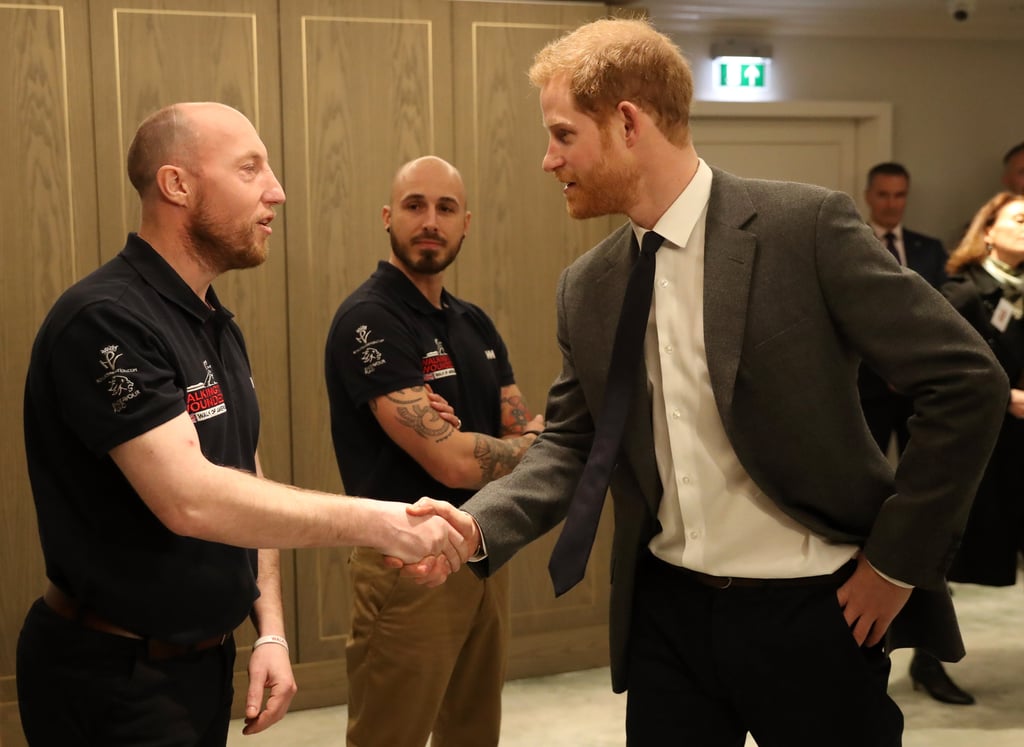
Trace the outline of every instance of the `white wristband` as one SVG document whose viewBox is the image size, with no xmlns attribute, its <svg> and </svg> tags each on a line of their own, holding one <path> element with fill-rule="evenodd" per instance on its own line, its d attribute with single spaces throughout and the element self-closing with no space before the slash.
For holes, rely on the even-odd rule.
<svg viewBox="0 0 1024 747">
<path fill-rule="evenodd" d="M 274 643 L 284 647 L 287 652 L 289 649 L 287 641 L 283 636 L 273 635 L 267 635 L 257 638 L 252 645 L 253 650 L 254 649 L 264 644 L 270 643 Z"/>
</svg>

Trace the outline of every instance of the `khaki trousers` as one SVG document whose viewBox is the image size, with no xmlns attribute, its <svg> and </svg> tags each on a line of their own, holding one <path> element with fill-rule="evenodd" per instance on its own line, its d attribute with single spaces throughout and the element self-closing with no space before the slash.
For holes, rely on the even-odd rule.
<svg viewBox="0 0 1024 747">
<path fill-rule="evenodd" d="M 346 650 L 349 687 L 347 744 L 351 747 L 424 747 L 431 736 L 431 747 L 486 747 L 499 744 L 501 692 L 505 676 L 509 629 L 509 589 L 507 568 L 483 581 L 465 566 L 436 589 L 424 588 L 383 565 L 381 554 L 368 548 L 355 548 L 350 563 L 354 599 L 351 632 Z"/>
</svg>

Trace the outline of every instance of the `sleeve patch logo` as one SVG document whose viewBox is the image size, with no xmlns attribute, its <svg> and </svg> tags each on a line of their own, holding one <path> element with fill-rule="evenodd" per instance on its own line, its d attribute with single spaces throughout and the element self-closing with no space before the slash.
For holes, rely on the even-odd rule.
<svg viewBox="0 0 1024 747">
<path fill-rule="evenodd" d="M 205 376 L 201 382 L 188 386 L 186 390 L 186 406 L 190 417 L 194 424 L 226 413 L 227 409 L 221 385 L 217 382 L 212 367 L 205 359 L 203 363 L 206 370 Z"/>
<path fill-rule="evenodd" d="M 356 330 L 355 338 L 358 346 L 351 352 L 363 363 L 363 375 L 368 375 L 372 373 L 378 368 L 386 363 L 386 360 L 377 346 L 385 341 L 381 339 L 371 339 L 372 332 L 367 325 L 360 325 Z"/>
<path fill-rule="evenodd" d="M 94 381 L 98 384 L 104 385 L 106 391 L 112 398 L 111 405 L 114 413 L 120 413 L 124 411 L 130 401 L 140 396 L 141 392 L 130 375 L 138 373 L 138 368 L 120 368 L 118 361 L 124 354 L 119 352 L 119 346 L 111 344 L 99 350 L 100 358 L 99 363 L 103 371 L 102 375 Z"/>
<path fill-rule="evenodd" d="M 452 359 L 447 353 L 442 342 L 435 338 L 435 342 L 436 350 L 428 353 L 422 357 L 423 378 L 425 382 L 457 375 Z"/>
</svg>

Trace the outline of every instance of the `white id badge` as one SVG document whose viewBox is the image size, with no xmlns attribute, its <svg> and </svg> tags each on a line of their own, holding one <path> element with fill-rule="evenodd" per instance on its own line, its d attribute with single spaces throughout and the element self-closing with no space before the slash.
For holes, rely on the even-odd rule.
<svg viewBox="0 0 1024 747">
<path fill-rule="evenodd" d="M 1005 332 L 1010 320 L 1016 316 L 1016 311 L 1013 304 L 1008 301 L 1003 297 L 998 303 L 989 322 L 1000 332 Z"/>
</svg>

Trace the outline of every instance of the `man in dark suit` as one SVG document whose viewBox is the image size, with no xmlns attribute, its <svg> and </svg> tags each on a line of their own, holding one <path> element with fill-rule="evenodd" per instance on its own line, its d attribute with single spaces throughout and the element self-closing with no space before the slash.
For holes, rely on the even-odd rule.
<svg viewBox="0 0 1024 747">
<path fill-rule="evenodd" d="M 878 163 L 869 170 L 864 197 L 869 209 L 868 222 L 880 242 L 887 248 L 892 244 L 896 250 L 890 249 L 900 264 L 913 270 L 923 277 L 934 287 L 938 288 L 946 279 L 945 266 L 948 256 L 938 239 L 906 229 L 902 224 L 910 189 L 910 174 L 902 164 L 892 162 Z"/>
<path fill-rule="evenodd" d="M 887 162 L 878 164 L 869 170 L 864 197 L 869 209 L 868 222 L 879 241 L 902 265 L 918 273 L 935 288 L 939 288 L 946 278 L 944 267 L 948 257 L 939 240 L 904 228 L 902 223 L 910 187 L 910 174 L 900 163 Z M 867 366 L 862 366 L 858 383 L 864 415 L 872 435 L 883 453 L 888 451 L 891 438 L 895 432 L 899 453 L 903 451 L 909 438 L 907 421 L 913 412 L 913 401 L 898 391 Z M 893 309 L 893 314 L 903 313 L 900 309 Z"/>
<path fill-rule="evenodd" d="M 688 124 L 693 77 L 678 47 L 643 21 L 616 19 L 589 23 L 540 51 L 531 70 L 550 139 L 542 166 L 561 182 L 570 215 L 579 218 L 623 212 L 630 220 L 564 271 L 557 294 L 558 336 L 564 367 L 548 394 L 547 427 L 512 473 L 484 487 L 458 511 L 427 499 L 415 510 L 441 512 L 468 537 L 477 572 L 490 573 L 572 512 L 562 535 L 569 534 L 576 485 L 598 458 L 589 452 L 603 428 L 613 338 L 632 266 L 649 266 L 649 229 L 665 238 L 657 252 L 650 312 L 611 482 L 615 523 L 611 576 L 611 658 L 613 690 L 628 692 L 626 733 L 630 747 L 672 744 L 741 747 L 749 731 L 761 745 L 876 747 L 901 743 L 902 714 L 886 693 L 890 645 L 920 645 L 953 660 L 964 653 L 944 578 L 1007 401 L 1008 383 L 982 340 L 926 282 L 906 272 L 880 247 L 846 195 L 813 186 L 743 179 L 706 166 L 692 145 Z M 895 474 L 863 423 L 855 383 L 860 357 L 915 400 L 917 413 L 904 457 Z M 890 307 L 916 309 L 894 319 Z"/>
</svg>

